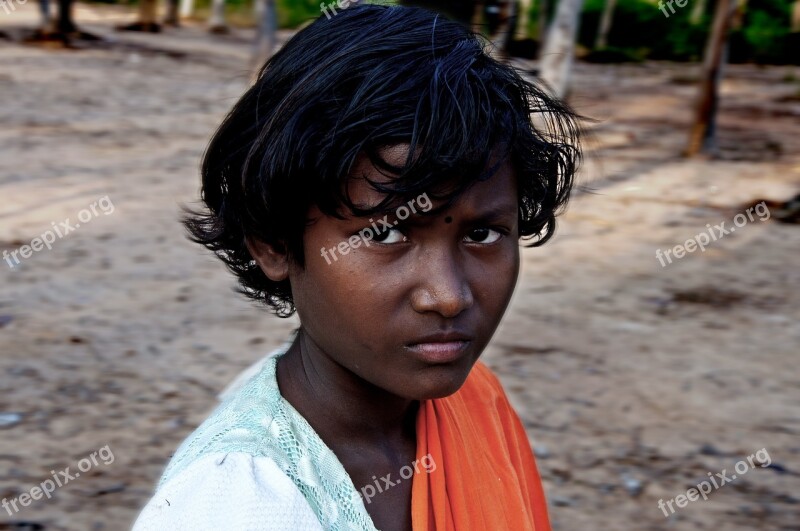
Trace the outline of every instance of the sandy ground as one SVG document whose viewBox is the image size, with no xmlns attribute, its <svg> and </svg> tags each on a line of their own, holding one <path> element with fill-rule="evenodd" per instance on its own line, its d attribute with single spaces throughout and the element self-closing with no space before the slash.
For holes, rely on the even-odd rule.
<svg viewBox="0 0 800 531">
<path fill-rule="evenodd" d="M 582 184 L 550 245 L 524 251 L 523 273 L 512 306 L 484 358 L 499 375 L 530 432 L 548 495 L 554 529 L 563 530 L 782 530 L 797 529 L 800 521 L 800 270 L 798 226 L 755 219 L 708 246 L 662 268 L 655 255 L 723 221 L 729 229 L 736 214 L 756 199 L 786 200 L 800 189 L 800 110 L 798 68 L 739 66 L 728 69 L 720 125 L 723 160 L 690 162 L 680 158 L 692 107 L 694 66 L 649 63 L 642 66 L 578 66 L 573 105 L 595 119 Z M 116 39 L 112 46 L 67 52 L 0 43 L 0 250 L 11 251 L 96 204 L 81 226 L 13 267 L 0 266 L 0 498 L 15 498 L 68 467 L 72 476 L 84 465 L 84 474 L 12 515 L 0 508 L 0 529 L 128 529 L 174 449 L 214 406 L 216 394 L 238 373 L 281 342 L 297 321 L 275 319 L 232 293 L 233 279 L 204 249 L 187 242 L 177 221 L 180 205 L 197 199 L 197 165 L 208 138 L 248 82 L 248 32 L 213 38 L 196 26 L 155 36 L 113 34 L 111 24 L 132 18 L 126 10 L 80 7 L 77 18 L 85 28 Z M 736 463 L 764 448 L 772 464 L 751 469 L 667 518 L 657 506 L 725 469 L 730 479 Z M 37 14 L 31 5 L 0 19 L 0 30 L 33 24 Z M 108 445 L 95 464 L 82 460 Z"/>
</svg>

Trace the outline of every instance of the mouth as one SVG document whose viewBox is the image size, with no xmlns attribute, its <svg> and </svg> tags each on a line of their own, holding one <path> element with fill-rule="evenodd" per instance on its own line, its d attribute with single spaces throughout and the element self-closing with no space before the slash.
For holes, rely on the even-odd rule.
<svg viewBox="0 0 800 531">
<path fill-rule="evenodd" d="M 472 343 L 473 338 L 465 334 L 457 333 L 439 333 L 420 338 L 406 345 L 406 349 L 417 357 L 426 362 L 436 364 L 447 363 L 451 363 L 458 360 L 463 357 Z"/>
</svg>

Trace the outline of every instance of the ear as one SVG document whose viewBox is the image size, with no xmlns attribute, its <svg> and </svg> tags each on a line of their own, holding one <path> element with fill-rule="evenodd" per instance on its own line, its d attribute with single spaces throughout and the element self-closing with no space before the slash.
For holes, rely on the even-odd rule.
<svg viewBox="0 0 800 531">
<path fill-rule="evenodd" d="M 254 238 L 246 238 L 246 245 L 249 252 L 266 276 L 271 280 L 276 282 L 286 280 L 289 276 L 289 261 L 288 254 L 284 246 L 275 246 L 263 242 Z"/>
</svg>

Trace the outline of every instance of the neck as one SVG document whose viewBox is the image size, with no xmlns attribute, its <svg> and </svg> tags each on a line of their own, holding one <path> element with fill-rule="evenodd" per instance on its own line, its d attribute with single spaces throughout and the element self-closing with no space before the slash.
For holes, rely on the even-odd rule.
<svg viewBox="0 0 800 531">
<path fill-rule="evenodd" d="M 324 352 L 305 334 L 301 328 L 288 351 L 278 359 L 276 376 L 282 396 L 302 415 L 329 446 L 341 443 L 351 444 L 355 443 L 385 445 L 389 442 L 415 439 L 415 422 L 419 401 L 399 397 L 369 383 L 335 361 Z"/>
</svg>

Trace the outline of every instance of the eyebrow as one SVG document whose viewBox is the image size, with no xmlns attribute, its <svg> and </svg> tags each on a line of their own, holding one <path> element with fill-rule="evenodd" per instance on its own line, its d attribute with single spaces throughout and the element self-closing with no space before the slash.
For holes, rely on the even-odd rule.
<svg viewBox="0 0 800 531">
<path fill-rule="evenodd" d="M 519 204 L 514 203 L 505 202 L 492 205 L 484 210 L 480 210 L 480 206 L 474 209 L 470 208 L 469 215 L 461 217 L 467 219 L 471 222 L 495 222 L 505 218 L 507 215 L 518 215 Z M 368 215 L 354 216 L 354 220 L 371 218 L 378 219 L 386 215 L 390 216 L 396 212 L 399 208 L 404 206 L 409 209 L 410 215 L 404 220 L 398 220 L 398 225 L 408 225 L 421 224 L 425 216 L 421 216 L 420 213 L 425 214 L 416 202 L 413 208 L 417 209 L 417 213 L 412 212 L 408 206 L 408 202 L 403 202 L 393 206 L 389 205 L 383 208 L 373 212 Z M 367 210 L 377 205 L 355 205 Z"/>
<path fill-rule="evenodd" d="M 513 220 L 518 214 L 518 205 L 509 203 L 504 203 L 491 206 L 484 210 L 472 210 L 465 215 L 458 216 L 462 222 L 473 223 L 495 223 L 507 220 Z M 398 226 L 407 225 L 422 225 L 425 220 L 425 216 L 420 216 L 412 213 L 409 217 L 404 220 L 398 220 Z M 394 212 L 397 209 L 387 209 L 387 212 L 381 212 L 382 215 Z M 456 217 L 451 212 L 450 216 Z M 438 215 L 445 215 L 443 212 Z"/>
<path fill-rule="evenodd" d="M 472 215 L 466 216 L 466 219 L 472 222 L 475 221 L 495 221 L 503 219 L 510 216 L 518 216 L 518 204 L 504 203 L 503 204 L 495 205 L 485 210 L 479 211 Z"/>
</svg>

